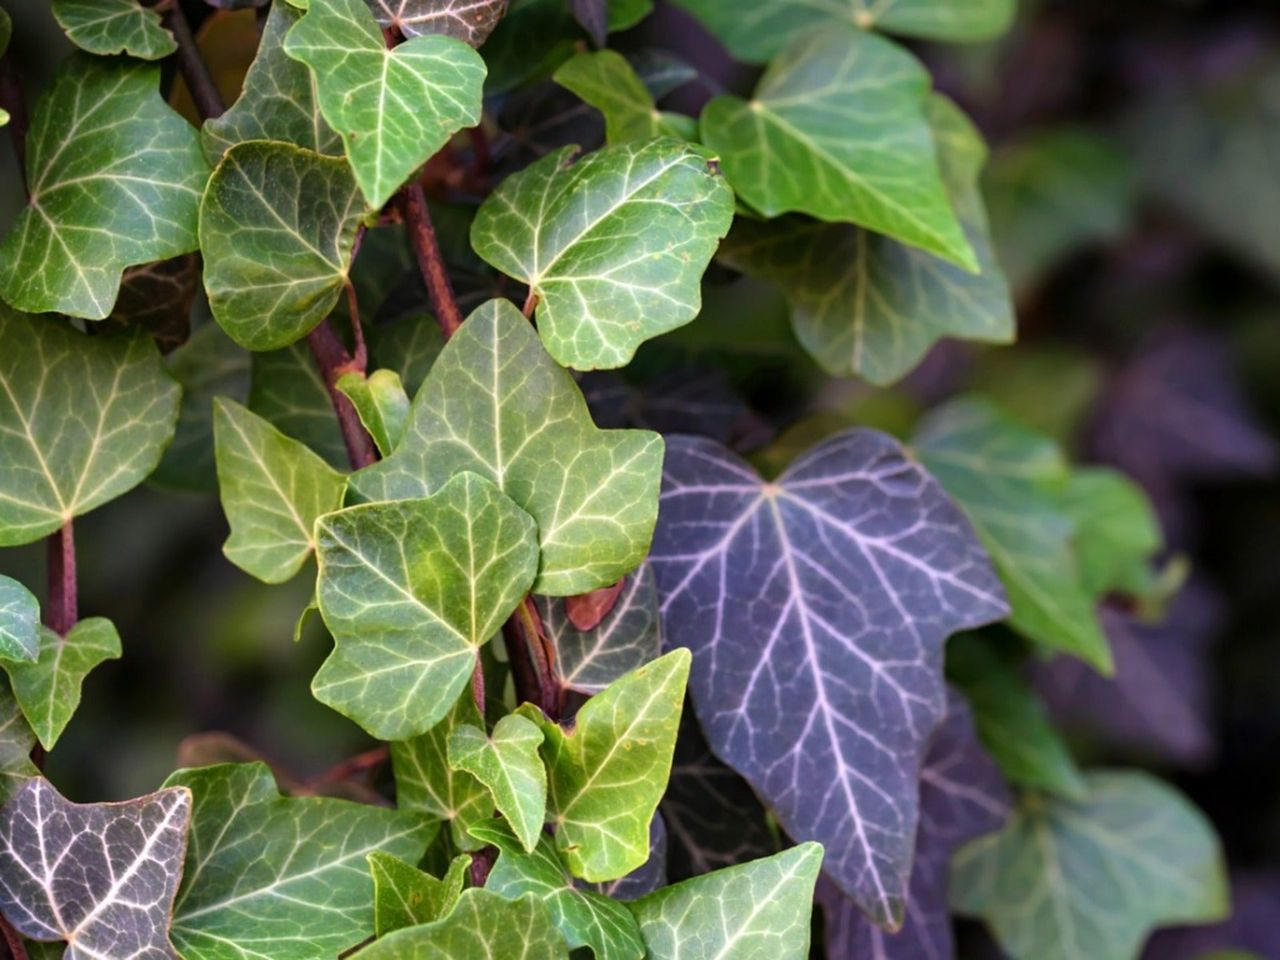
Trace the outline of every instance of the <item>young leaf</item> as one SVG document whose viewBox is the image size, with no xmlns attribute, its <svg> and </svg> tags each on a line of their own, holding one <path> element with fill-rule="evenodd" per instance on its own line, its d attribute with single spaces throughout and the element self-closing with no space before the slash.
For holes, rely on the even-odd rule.
<svg viewBox="0 0 1280 960">
<path fill-rule="evenodd" d="M 639 922 L 650 960 L 701 960 L 710 956 L 724 960 L 803 960 L 809 956 L 810 926 L 813 892 L 823 855 L 822 845 L 807 842 L 776 855 L 687 880 L 658 891 L 628 905 Z"/>
<path fill-rule="evenodd" d="M 169 937 L 171 911 L 182 870 L 192 798 L 188 789 L 165 789 L 124 803 L 74 804 L 64 799 L 45 779 L 35 777 L 22 785 L 0 812 L 0 911 L 18 932 L 36 941 L 67 940 L 66 960 L 99 960 L 106 957 L 177 958 Z"/>
<path fill-rule="evenodd" d="M 10 677 L 14 694 L 43 747 L 51 751 L 79 705 L 83 681 L 92 670 L 106 660 L 121 657 L 120 639 L 113 624 L 105 618 L 91 618 L 77 622 L 64 638 L 46 626 L 39 629 L 39 652 L 35 661 L 29 663 L 9 661 L 2 665 Z"/>
<path fill-rule="evenodd" d="M 319 571 L 317 591 L 321 614 L 337 645 L 316 676 L 311 687 L 317 699 L 350 717 L 379 739 L 401 740 L 427 732 L 444 717 L 472 674 L 478 650 L 499 628 L 530 588 L 537 571 L 536 527 L 533 519 L 489 482 L 470 472 L 461 472 L 429 498 L 368 504 L 327 515 L 317 522 Z"/>
<path fill-rule="evenodd" d="M 770 63 L 750 102 L 728 94 L 714 98 L 703 110 L 700 124 L 705 144 L 719 155 L 727 178 L 743 201 L 769 218 L 788 211 L 810 214 L 822 220 L 853 223 L 932 253 L 975 273 L 980 265 L 957 220 L 940 175 L 926 112 L 930 78 L 916 58 L 888 40 L 850 28 L 838 27 L 798 38 Z"/>
<path fill-rule="evenodd" d="M 287 437 L 249 410 L 225 398 L 214 398 L 214 429 L 220 496 L 232 532 L 223 549 L 228 559 L 247 572 L 267 583 L 283 583 L 297 573 L 315 548 L 314 528 L 317 517 L 341 508 L 347 480 L 302 443 Z"/>
<path fill-rule="evenodd" d="M 1144 491 L 1117 470 L 1098 467 L 1074 471 L 1065 490 L 1064 508 L 1075 526 L 1074 544 L 1083 585 L 1094 597 L 1117 591 L 1141 598 L 1152 590 L 1156 579 L 1151 560 L 1162 545 L 1163 540 L 1158 521 Z"/>
<path fill-rule="evenodd" d="M 138 331 L 129 336 L 84 336 L 60 319 L 20 315 L 0 305 L 0 402 L 0 547 L 29 543 L 57 530 L 67 521 L 117 497 L 140 483 L 155 467 L 174 432 L 180 392 L 150 338 Z"/>
<path fill-rule="evenodd" d="M 285 798 L 278 793 L 274 779 L 264 763 L 221 765 L 175 772 L 164 785 L 187 788 L 181 792 L 194 797 L 190 845 L 173 916 L 172 936 L 185 960 L 244 960 L 261 957 L 277 960 L 307 960 L 319 956 L 334 956 L 373 934 L 372 883 L 366 857 L 376 851 L 415 861 L 421 856 L 433 831 L 432 826 L 413 814 L 328 798 Z"/>
<path fill-rule="evenodd" d="M 619 678 L 659 656 L 662 644 L 661 621 L 653 573 L 647 564 L 625 578 L 622 590 L 609 613 L 592 630 L 579 630 L 569 621 L 563 599 L 536 597 L 543 624 L 557 654 L 552 666 L 562 686 L 589 695 L 598 693 Z"/>
<path fill-rule="evenodd" d="M 639 139 L 644 140 L 660 137 L 670 137 L 680 140 L 696 140 L 698 123 L 690 117 L 660 111 L 656 108 L 653 97 L 627 60 L 615 51 L 602 50 L 594 53 L 581 53 L 562 65 L 553 76 L 554 80 L 605 115 L 607 143 L 613 144 Z"/>
<path fill-rule="evenodd" d="M 499 720 L 490 737 L 482 728 L 468 724 L 456 727 L 449 735 L 447 752 L 450 768 L 468 771 L 489 789 L 497 809 L 508 821 L 526 852 L 532 852 L 542 831 L 547 809 L 547 774 L 537 750 L 544 737 L 537 725 L 519 715 L 506 715 Z"/>
<path fill-rule="evenodd" d="M 246 76 L 240 96 L 222 116 L 206 121 L 202 129 L 202 145 L 210 164 L 217 164 L 229 148 L 252 139 L 282 141 L 326 155 L 342 155 L 341 140 L 324 120 L 315 101 L 314 82 L 307 67 L 286 55 L 283 47 L 286 34 L 302 18 L 302 13 L 285 2 L 272 3 L 254 60 Z"/>
<path fill-rule="evenodd" d="M 537 317 L 540 334 L 549 353 L 562 365 L 585 369 L 625 366 L 641 342 L 690 322 L 700 310 L 700 278 L 732 220 L 734 196 L 715 164 L 713 155 L 699 146 L 665 138 L 609 147 L 578 158 L 574 147 L 564 147 L 504 181 L 481 207 L 472 226 L 471 241 L 477 253 L 495 267 L 525 283 L 538 298 Z"/>
<path fill-rule="evenodd" d="M 989 342 L 1010 342 L 1015 330 L 1010 294 L 991 247 L 977 179 L 986 156 L 986 147 L 968 119 L 948 100 L 935 94 L 928 102 L 928 113 L 937 145 L 944 183 L 979 263 L 980 273 L 970 274 L 936 256 L 850 225 L 819 223 L 798 217 L 769 222 L 740 218 L 720 254 L 727 263 L 750 274 L 779 284 L 792 304 L 796 336 L 825 370 L 836 375 L 854 374 L 881 386 L 898 380 L 917 365 L 931 346 L 946 336 Z"/>
<path fill-rule="evenodd" d="M 900 925 L 916 827 L 918 770 L 930 735 L 943 715 L 942 646 L 947 634 L 1001 618 L 1007 613 L 1003 592 L 967 521 L 939 487 L 891 438 L 867 429 L 837 435 L 799 458 L 778 480 L 767 484 L 741 459 L 715 442 L 681 437 L 669 444 L 660 519 L 650 560 L 657 577 L 669 644 L 692 647 L 697 663 L 692 680 L 693 701 L 714 752 L 749 780 L 791 836 L 823 841 L 828 851 L 827 871 L 879 924 Z"/>
<path fill-rule="evenodd" d="M 82 49 L 98 55 L 127 54 L 145 60 L 158 60 L 177 50 L 177 42 L 163 27 L 159 13 L 136 0 L 52 0 L 51 12 L 70 40 Z"/>
<path fill-rule="evenodd" d="M 410 404 L 399 375 L 393 370 L 379 369 L 366 376 L 354 371 L 344 374 L 338 379 L 336 386 L 351 402 L 382 456 L 389 456 L 402 439 L 406 429 Z"/>
<path fill-rule="evenodd" d="M 8 683 L 0 678 L 0 805 L 4 804 L 24 782 L 41 774 L 31 759 L 31 753 L 36 742 L 36 738 L 11 691 Z"/>
<path fill-rule="evenodd" d="M 464 886 L 471 858 L 465 855 L 458 856 L 451 861 L 444 877 L 439 879 L 389 854 L 374 851 L 367 858 L 374 886 L 375 936 L 381 937 L 396 930 L 433 922 L 448 915 L 456 904 Z"/>
<path fill-rule="evenodd" d="M 251 141 L 228 149 L 211 178 L 201 206 L 199 233 L 205 266 L 204 282 L 213 316 L 235 341 L 251 350 L 268 350 L 283 347 L 304 336 L 329 314 L 346 282 L 356 236 L 365 208 L 347 162 L 286 143 Z"/>
<path fill-rule="evenodd" d="M 643 431 L 600 431 L 594 425 L 573 377 L 548 357 L 532 327 L 509 302 L 502 299 L 478 308 L 448 342 L 413 402 L 406 439 L 392 456 L 352 476 L 353 491 L 371 501 L 426 496 L 461 471 L 473 471 L 490 480 L 536 520 L 542 557 L 534 591 L 550 595 L 574 595 L 611 584 L 638 566 L 648 548 L 656 518 L 663 444 L 659 435 Z"/>
<path fill-rule="evenodd" d="M 1143 773 L 1115 771 L 1088 774 L 1088 798 L 1078 803 L 1028 796 L 1005 829 L 962 848 L 954 861 L 951 885 L 952 909 L 986 920 L 1005 951 L 1018 960 L 1131 960 L 1152 928 L 1166 924 L 1208 922 L 1227 915 L 1228 898 L 1222 854 L 1216 837 L 1203 815 L 1171 788 Z"/>
<path fill-rule="evenodd" d="M 625 676 L 588 701 L 578 714 L 571 732 L 546 718 L 534 705 L 526 704 L 519 709 L 540 725 L 546 738 L 542 748 L 549 776 L 549 812 L 556 829 L 556 845 L 573 875 L 595 883 L 616 879 L 642 866 L 649 856 L 648 828 L 668 780 L 690 662 L 688 650 L 675 650 Z"/>
<path fill-rule="evenodd" d="M 589 947 L 597 960 L 643 960 L 646 951 L 636 921 L 626 906 L 598 893 L 577 888 L 558 857 L 553 839 L 544 835 L 537 839 L 536 848 L 529 850 L 501 821 L 489 820 L 472 825 L 472 835 L 499 848 L 500 854 L 487 879 L 485 888 L 513 901 L 529 894 L 540 898 L 547 908 L 555 925 L 571 949 Z"/>
<path fill-rule="evenodd" d="M 486 71 L 483 60 L 472 48 L 454 38 L 435 34 L 416 37 L 390 50 L 365 0 L 312 0 L 302 20 L 291 29 L 285 41 L 286 54 L 311 68 L 320 109 L 328 123 L 341 135 L 352 170 L 370 207 L 380 209 L 419 166 L 439 150 L 455 132 L 480 122 L 482 87 Z"/>
<path fill-rule="evenodd" d="M 504 960 L 568 960 L 568 950 L 541 900 L 530 895 L 511 902 L 484 888 L 464 890 L 452 912 L 435 922 L 399 930 L 381 938 L 352 956 L 352 960 Z"/>
<path fill-rule="evenodd" d="M 160 67 L 76 53 L 60 68 L 51 86 L 37 104 L 26 141 L 29 201 L 0 247 L 0 298 L 21 310 L 33 313 L 54 311 L 95 320 L 109 317 L 126 267 L 196 250 L 196 225 L 199 200 L 209 173 L 194 130 L 159 98 Z"/>
<path fill-rule="evenodd" d="M 331 465 L 343 469 L 349 469 L 349 460 L 343 437 L 324 378 L 305 342 L 297 342 L 281 350 L 252 353 L 251 358 L 251 384 L 248 407 L 287 435 L 303 442 Z"/>
<path fill-rule="evenodd" d="M 477 48 L 481 46 L 506 12 L 508 0 L 370 0 L 380 27 L 397 30 L 407 38 L 436 33 L 453 37 Z"/>
<path fill-rule="evenodd" d="M 1009 594 L 1012 610 L 1010 624 L 1038 645 L 1078 656 L 1100 671 L 1111 671 L 1111 656 L 1094 609 L 1094 599 L 1081 580 L 1071 542 L 1074 527 L 1061 499 L 1070 474 L 1055 442 L 1028 429 L 986 401 L 963 397 L 936 410 L 917 428 L 912 445 L 923 463 L 964 509 L 992 557 Z"/>
<path fill-rule="evenodd" d="M 36 598 L 22 583 L 0 574 L 0 660 L 23 661 L 32 661 L 36 658 L 38 647 L 39 604 Z"/>
</svg>

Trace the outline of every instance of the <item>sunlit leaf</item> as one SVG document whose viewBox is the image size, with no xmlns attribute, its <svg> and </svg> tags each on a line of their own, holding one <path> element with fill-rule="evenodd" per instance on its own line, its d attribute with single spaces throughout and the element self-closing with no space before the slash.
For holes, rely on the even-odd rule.
<svg viewBox="0 0 1280 960">
<path fill-rule="evenodd" d="M 397 30 L 407 38 L 428 34 L 441 34 L 453 37 L 475 47 L 480 47 L 506 12 L 508 0 L 371 0 L 370 4 L 381 27 Z"/>
<path fill-rule="evenodd" d="M 536 724 L 519 715 L 506 715 L 499 720 L 490 735 L 479 727 L 469 724 L 458 726 L 450 733 L 447 750 L 450 767 L 468 772 L 489 789 L 497 809 L 508 821 L 526 852 L 532 852 L 542 831 L 547 805 L 547 774 L 537 750 L 544 736 Z"/>
<path fill-rule="evenodd" d="M 52 0 L 51 12 L 72 42 L 90 53 L 105 55 L 125 53 L 146 60 L 157 60 L 175 52 L 177 42 L 163 27 L 159 13 L 136 0 Z"/>
<path fill-rule="evenodd" d="M 32 661 L 36 658 L 38 647 L 39 604 L 36 598 L 21 582 L 0 574 L 0 660 Z"/>
<path fill-rule="evenodd" d="M 374 851 L 367 858 L 374 885 L 374 910 L 376 935 L 380 937 L 399 929 L 432 922 L 449 914 L 462 892 L 471 858 L 465 855 L 456 857 L 451 861 L 444 878 L 437 878 L 389 854 Z"/>
<path fill-rule="evenodd" d="M 644 864 L 620 878 L 600 884 L 589 885 L 582 881 L 575 881 L 578 887 L 587 887 L 615 900 L 633 900 L 666 886 L 668 882 L 667 860 L 668 856 L 668 832 L 664 818 L 660 812 L 654 815 L 649 827 L 649 856 Z"/>
<path fill-rule="evenodd" d="M 352 403 L 365 429 L 369 432 L 382 456 L 390 455 L 403 437 L 407 424 L 410 402 L 399 375 L 393 370 L 379 369 L 366 376 L 354 371 L 345 374 L 338 379 L 336 386 Z"/>
<path fill-rule="evenodd" d="M 697 121 L 683 115 L 659 111 L 652 96 L 627 60 L 615 51 L 602 50 L 594 53 L 582 53 L 562 65 L 554 75 L 555 81 L 604 114 L 606 121 L 607 141 L 612 144 L 630 140 L 669 137 L 686 140 L 696 140 Z"/>
</svg>

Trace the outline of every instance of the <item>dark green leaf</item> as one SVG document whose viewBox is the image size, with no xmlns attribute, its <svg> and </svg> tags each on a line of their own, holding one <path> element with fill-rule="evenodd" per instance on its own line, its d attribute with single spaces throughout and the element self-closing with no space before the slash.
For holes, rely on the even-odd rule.
<svg viewBox="0 0 1280 960">
<path fill-rule="evenodd" d="M 163 28 L 159 12 L 144 6 L 139 0 L 52 0 L 51 9 L 54 17 L 73 43 L 90 53 L 105 55 L 125 53 L 146 60 L 161 59 L 177 50 L 177 41 Z"/>
<path fill-rule="evenodd" d="M 554 80 L 603 113 L 606 120 L 607 141 L 613 144 L 635 139 L 649 139 L 663 136 L 695 141 L 697 134 L 697 121 L 683 115 L 658 111 L 652 96 L 627 60 L 614 51 L 603 50 L 595 53 L 582 53 L 562 65 L 554 74 Z"/>
<path fill-rule="evenodd" d="M 374 910 L 376 935 L 380 937 L 399 929 L 432 922 L 448 915 L 456 904 L 464 886 L 471 858 L 462 854 L 452 860 L 444 877 L 439 879 L 389 854 L 375 851 L 367 857 L 374 884 Z"/>
<path fill-rule="evenodd" d="M 36 742 L 36 738 L 20 709 L 6 681 L 0 678 L 0 804 L 4 804 L 25 781 L 38 776 L 40 771 L 31 760 L 30 755 Z"/>
</svg>

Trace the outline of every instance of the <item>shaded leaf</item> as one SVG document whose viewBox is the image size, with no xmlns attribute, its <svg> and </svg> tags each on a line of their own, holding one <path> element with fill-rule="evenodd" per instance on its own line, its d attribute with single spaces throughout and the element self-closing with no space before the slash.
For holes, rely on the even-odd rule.
<svg viewBox="0 0 1280 960">
<path fill-rule="evenodd" d="M 364 427 L 374 440 L 380 454 L 384 457 L 390 455 L 403 437 L 407 423 L 410 403 L 399 375 L 394 370 L 378 369 L 367 376 L 355 371 L 343 374 L 335 385 L 352 403 Z"/>
<path fill-rule="evenodd" d="M 144 6 L 137 0 L 52 0 L 51 12 L 70 40 L 82 49 L 94 54 L 107 55 L 124 53 L 146 60 L 161 59 L 177 50 L 177 42 L 164 28 L 158 11 Z"/>
<path fill-rule="evenodd" d="M 669 643 L 693 648 L 696 663 L 691 686 L 698 715 L 713 750 L 751 782 L 791 836 L 819 839 L 828 847 L 827 871 L 879 924 L 900 924 L 917 818 L 917 773 L 930 736 L 943 714 L 942 645 L 947 634 L 1001 618 L 1006 612 L 1003 592 L 967 521 L 934 481 L 890 438 L 866 429 L 837 435 L 801 457 L 777 480 L 768 484 L 740 458 L 712 441 L 677 438 L 668 447 L 660 520 L 650 561 L 658 582 Z"/>
<path fill-rule="evenodd" d="M 1232 875 L 1232 914 L 1222 922 L 1214 924 L 1198 924 L 1159 931 L 1148 941 L 1141 960 L 1210 960 L 1207 952 L 1227 945 L 1252 952 L 1238 960 L 1251 960 L 1255 956 L 1260 960 L 1280 954 L 1280 929 L 1274 921 L 1280 902 L 1280 879 L 1274 871 L 1264 869 Z"/>
<path fill-rule="evenodd" d="M 349 468 L 349 460 L 344 441 L 324 379 L 305 342 L 297 342 L 281 350 L 253 353 L 251 384 L 248 404 L 251 410 L 268 420 L 285 434 L 301 441 L 324 458 L 330 465 L 343 469 Z"/>
<path fill-rule="evenodd" d="M 463 855 L 452 859 L 444 878 L 437 878 L 389 854 L 374 851 L 367 858 L 374 885 L 374 907 L 376 936 L 380 937 L 399 929 L 432 922 L 448 915 L 456 904 L 464 886 L 471 857 Z"/>
<path fill-rule="evenodd" d="M 553 76 L 554 80 L 603 113 L 606 120 L 607 142 L 614 144 L 630 140 L 669 137 L 686 140 L 696 140 L 697 121 L 683 115 L 658 111 L 652 96 L 627 60 L 614 51 L 602 50 L 595 53 L 582 53 L 562 65 Z"/>
<path fill-rule="evenodd" d="M 508 0 L 370 0 L 380 27 L 397 30 L 407 38 L 426 34 L 441 34 L 453 37 L 475 47 L 481 47 L 506 12 Z"/>
<path fill-rule="evenodd" d="M 547 808 L 547 774 L 537 750 L 544 737 L 537 725 L 519 715 L 506 715 L 499 720 L 490 735 L 483 728 L 468 724 L 458 726 L 450 732 L 447 749 L 449 767 L 469 772 L 489 789 L 497 809 L 507 820 L 526 852 L 532 852 L 542 831 Z"/>
<path fill-rule="evenodd" d="M 11 691 L 8 683 L 0 678 L 0 804 L 4 804 L 25 781 L 40 775 L 40 771 L 31 760 L 30 755 L 36 742 L 36 738 Z"/>
<path fill-rule="evenodd" d="M 352 488 L 360 497 L 375 501 L 428 495 L 461 471 L 473 471 L 492 481 L 537 521 L 542 557 L 534 591 L 551 595 L 579 594 L 614 582 L 640 564 L 652 536 L 663 444 L 658 435 L 641 431 L 597 431 L 573 378 L 547 355 L 530 325 L 508 301 L 492 301 L 474 312 L 448 342 L 414 400 L 405 440 L 392 456 L 353 475 Z"/>
<path fill-rule="evenodd" d="M 40 620 L 40 612 L 38 600 L 21 582 L 0 574 L 0 660 L 32 661 L 36 658 L 39 644 L 38 631 Z"/>
<path fill-rule="evenodd" d="M 112 325 L 136 325 L 149 333 L 163 353 L 168 354 L 189 340 L 192 308 L 200 283 L 199 259 L 194 253 L 127 268 L 123 274 L 119 294 L 108 321 Z"/>
<path fill-rule="evenodd" d="M 1140 488 L 1118 471 L 1096 467 L 1074 470 L 1065 491 L 1064 507 L 1075 525 L 1074 546 L 1084 587 L 1093 596 L 1116 592 L 1142 598 L 1153 589 L 1156 578 L 1151 560 L 1162 545 L 1162 536 L 1158 521 L 1146 496 Z"/>
<path fill-rule="evenodd" d="M 608 0 L 567 0 L 569 8 L 575 19 L 591 38 L 597 47 L 604 47 L 609 29 L 609 19 Z"/>
</svg>

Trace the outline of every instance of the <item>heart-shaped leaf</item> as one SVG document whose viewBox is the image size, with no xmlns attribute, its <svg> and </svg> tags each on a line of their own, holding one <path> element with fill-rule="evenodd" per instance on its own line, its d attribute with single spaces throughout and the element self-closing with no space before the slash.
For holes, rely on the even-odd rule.
<svg viewBox="0 0 1280 960">
<path fill-rule="evenodd" d="M 374 885 L 374 911 L 376 936 L 381 937 L 396 930 L 436 921 L 451 912 L 463 890 L 471 858 L 465 855 L 458 856 L 451 861 L 443 878 L 437 878 L 389 854 L 374 851 L 367 858 Z"/>
<path fill-rule="evenodd" d="M 0 911 L 18 932 L 36 941 L 68 941 L 64 960 L 100 960 L 109 956 L 179 960 L 169 937 L 171 911 L 182 870 L 192 798 L 188 789 L 166 789 L 124 803 L 76 804 L 67 801 L 43 778 L 26 781 L 0 812 Z"/>
<path fill-rule="evenodd" d="M 543 741 L 543 734 L 536 724 L 519 715 L 507 715 L 497 721 L 491 736 L 479 727 L 468 724 L 457 727 L 450 733 L 447 750 L 450 767 L 468 772 L 489 789 L 497 809 L 507 819 L 526 852 L 533 852 L 546 818 L 547 796 L 547 775 L 537 749 Z"/>
<path fill-rule="evenodd" d="M 7 660 L 30 661 L 35 659 L 38 647 L 39 603 L 33 594 L 19 582 L 9 577 L 0 575 L 0 659 Z"/>
<path fill-rule="evenodd" d="M 434 34 L 416 37 L 389 51 L 375 19 L 364 0 L 311 0 L 306 15 L 289 33 L 284 44 L 287 54 L 311 68 L 320 109 L 328 123 L 341 135 L 352 170 L 370 207 L 381 208 L 409 177 L 459 130 L 479 124 L 485 65 L 474 49 L 451 37 Z"/>
<path fill-rule="evenodd" d="M 174 773 L 165 783 L 194 798 L 190 847 L 174 911 L 172 935 L 185 960 L 244 960 L 269 957 L 273 960 L 310 960 L 318 956 L 334 956 L 373 934 L 372 883 L 367 864 L 368 854 L 381 852 L 411 860 L 420 858 L 434 830 L 415 814 L 327 798 L 284 798 L 278 793 L 274 778 L 264 763 L 219 765 Z"/>
<path fill-rule="evenodd" d="M 96 320 L 109 317 L 126 267 L 195 251 L 198 203 L 209 174 L 195 131 L 158 96 L 159 67 L 77 53 L 64 64 L 37 105 L 26 140 L 29 202 L 0 246 L 0 298 L 28 313 L 53 311 Z"/>
<path fill-rule="evenodd" d="M 7 683 L 0 677 L 0 804 L 5 803 L 24 782 L 40 775 L 39 769 L 35 766 L 30 757 L 36 738 L 20 709 Z"/>
<path fill-rule="evenodd" d="M 607 143 L 614 144 L 630 140 L 669 137 L 686 140 L 697 140 L 697 122 L 691 118 L 678 114 L 658 111 L 651 94 L 629 62 L 615 51 L 602 50 L 594 53 L 581 53 L 563 64 L 555 73 L 553 79 L 605 115 Z"/>
<path fill-rule="evenodd" d="M 480 47 L 506 12 L 509 0 L 370 0 L 380 27 L 397 30 L 407 38 L 429 34 L 441 34 L 453 37 L 475 47 Z"/>
<path fill-rule="evenodd" d="M 51 12 L 70 40 L 82 49 L 94 54 L 107 55 L 124 53 L 146 60 L 161 59 L 177 50 L 177 42 L 163 27 L 159 13 L 136 0 L 52 0 Z"/>
<path fill-rule="evenodd" d="M 85 336 L 60 319 L 28 317 L 0 307 L 0 403 L 0 547 L 28 543 L 60 529 L 64 523 L 132 489 L 154 469 L 174 432 L 180 392 L 150 338 L 138 331 L 129 336 Z"/>
<path fill-rule="evenodd" d="M 504 181 L 480 208 L 472 227 L 472 244 L 479 255 L 501 271 L 528 284 L 539 300 L 536 314 L 540 333 L 549 353 L 562 365 L 585 369 L 625 366 L 641 342 L 690 322 L 701 308 L 700 279 L 733 218 L 733 194 L 715 164 L 713 155 L 699 146 L 666 138 L 608 147 L 579 158 L 574 147 L 564 147 Z"/>
<path fill-rule="evenodd" d="M 616 582 L 640 563 L 652 537 L 663 445 L 659 435 L 645 431 L 600 431 L 594 426 L 582 395 L 571 375 L 548 356 L 531 326 L 508 301 L 493 301 L 477 309 L 447 343 L 413 402 L 408 432 L 394 455 L 352 476 L 352 489 L 370 501 L 426 496 L 461 471 L 472 471 L 491 480 L 536 520 L 542 557 L 534 591 L 551 595 L 575 595 Z"/>
<path fill-rule="evenodd" d="M 728 94 L 711 100 L 704 109 L 700 124 L 705 144 L 719 155 L 726 175 L 741 199 L 769 218 L 788 211 L 807 213 L 822 220 L 853 223 L 938 256 L 974 273 L 980 265 L 962 230 L 942 182 L 926 112 L 930 75 L 913 56 L 886 39 L 837 25 L 831 29 L 798 38 L 770 63 L 750 102 Z"/>
<path fill-rule="evenodd" d="M 427 732 L 444 717 L 472 674 L 479 646 L 489 640 L 513 611 L 532 583 L 538 566 L 535 521 L 493 485 L 475 474 L 462 472 L 428 498 L 361 505 L 321 517 L 316 526 L 319 566 L 317 591 L 320 611 L 337 645 L 313 680 L 312 692 L 322 702 L 347 715 L 379 739 L 401 740 Z"/>
<path fill-rule="evenodd" d="M 828 872 L 879 924 L 900 925 L 916 827 L 918 770 L 930 736 L 943 714 L 942 647 L 947 634 L 999 619 L 1007 612 L 1001 588 L 968 522 L 940 488 L 892 439 L 868 429 L 837 435 L 803 455 L 775 482 L 766 483 L 740 458 L 713 441 L 681 437 L 669 443 L 659 525 L 650 560 L 658 580 L 669 644 L 692 647 L 696 661 L 691 684 L 695 707 L 714 752 L 750 781 L 790 835 L 826 844 Z"/>
</svg>

